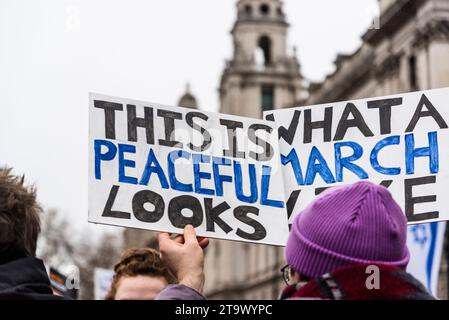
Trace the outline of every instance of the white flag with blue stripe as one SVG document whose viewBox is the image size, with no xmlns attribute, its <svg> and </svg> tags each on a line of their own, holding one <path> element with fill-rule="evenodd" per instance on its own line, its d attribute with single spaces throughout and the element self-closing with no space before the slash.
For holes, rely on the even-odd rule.
<svg viewBox="0 0 449 320">
<path fill-rule="evenodd" d="M 434 296 L 437 296 L 438 290 L 438 283 L 445 230 L 446 226 L 446 222 L 435 222 L 431 223 L 410 225 L 408 228 L 407 243 L 411 256 L 407 271 L 423 283 Z"/>
</svg>

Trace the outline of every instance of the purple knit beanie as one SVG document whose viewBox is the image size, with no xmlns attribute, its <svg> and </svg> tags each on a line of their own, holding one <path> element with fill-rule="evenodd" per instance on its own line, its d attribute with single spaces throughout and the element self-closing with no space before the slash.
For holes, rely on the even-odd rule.
<svg viewBox="0 0 449 320">
<path fill-rule="evenodd" d="M 314 278 L 342 267 L 357 264 L 385 264 L 405 269 L 409 260 L 409 253 L 406 245 L 407 221 L 403 212 L 386 188 L 366 181 L 362 181 L 349 185 L 334 187 L 324 192 L 318 197 L 294 219 L 286 248 L 286 259 L 290 266 L 297 272 L 307 277 Z"/>
</svg>

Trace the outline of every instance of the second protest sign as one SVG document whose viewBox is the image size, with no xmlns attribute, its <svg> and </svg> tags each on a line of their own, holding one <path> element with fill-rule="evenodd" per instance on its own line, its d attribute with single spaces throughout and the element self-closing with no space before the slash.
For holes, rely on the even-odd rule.
<svg viewBox="0 0 449 320">
<path fill-rule="evenodd" d="M 271 111 L 264 114 L 266 119 L 273 121 L 278 125 L 282 166 L 286 193 L 286 205 L 290 221 L 318 195 L 327 188 L 360 180 L 367 180 L 384 185 L 391 191 L 395 199 L 403 208 L 409 223 L 416 223 L 449 220 L 449 199 L 447 192 L 449 185 L 449 88 L 383 97 L 332 103 L 312 106 Z"/>
</svg>

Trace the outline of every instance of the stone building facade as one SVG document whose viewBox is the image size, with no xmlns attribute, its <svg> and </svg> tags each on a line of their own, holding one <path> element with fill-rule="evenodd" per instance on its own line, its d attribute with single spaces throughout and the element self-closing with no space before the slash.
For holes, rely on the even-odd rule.
<svg viewBox="0 0 449 320">
<path fill-rule="evenodd" d="M 357 51 L 350 55 L 339 55 L 335 62 L 336 70 L 321 83 L 312 83 L 309 87 L 309 97 L 305 105 L 311 105 L 329 102 L 388 95 L 412 91 L 449 87 L 449 0 L 380 0 L 380 17 L 379 24 L 375 25 L 362 36 L 363 42 Z M 438 289 L 438 297 L 448 300 L 448 279 L 449 233 L 447 230 L 440 271 L 440 277 Z"/>
<path fill-rule="evenodd" d="M 360 48 L 354 53 L 350 55 L 339 55 L 335 62 L 336 67 L 335 72 L 329 75 L 321 84 L 311 84 L 309 90 L 310 96 L 306 103 L 308 105 L 327 102 L 386 95 L 404 92 L 449 86 L 449 0 L 380 0 L 380 7 L 381 13 L 378 28 L 372 28 L 363 35 L 363 42 Z"/>
<path fill-rule="evenodd" d="M 294 49 L 290 53 L 287 47 L 288 24 L 280 0 L 238 0 L 237 5 L 237 19 L 231 32 L 234 46 L 233 58 L 227 62 L 220 81 L 220 112 L 260 118 L 263 110 L 379 96 L 424 89 L 449 87 L 449 0 L 380 0 L 380 20 L 362 36 L 362 45 L 355 53 L 348 55 L 338 55 L 335 61 L 335 71 L 320 83 L 310 83 L 306 87 Z M 206 276 L 205 292 L 208 297 L 214 299 L 272 299 L 277 297 L 284 286 L 279 270 L 285 263 L 282 248 L 227 241 L 213 240 L 206 252 Z M 128 246 L 137 245 L 156 245 L 153 233 L 127 230 L 125 234 L 125 242 Z M 447 248 L 443 255 L 439 290 L 441 298 L 447 298 Z"/>
</svg>

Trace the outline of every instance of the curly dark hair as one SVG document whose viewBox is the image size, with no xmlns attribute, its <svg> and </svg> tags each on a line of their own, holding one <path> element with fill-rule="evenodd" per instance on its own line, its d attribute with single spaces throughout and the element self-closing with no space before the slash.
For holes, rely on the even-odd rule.
<svg viewBox="0 0 449 320">
<path fill-rule="evenodd" d="M 106 300 L 114 300 L 118 285 L 122 277 L 126 276 L 130 277 L 137 276 L 146 276 L 161 277 L 165 279 L 169 285 L 177 282 L 176 278 L 169 270 L 161 259 L 160 254 L 157 250 L 149 248 L 132 248 L 126 250 L 122 255 L 119 262 L 114 267 L 114 274 L 110 290 L 106 296 Z"/>
<path fill-rule="evenodd" d="M 37 239 L 41 229 L 40 224 L 40 216 L 42 210 L 36 199 L 36 190 L 34 186 L 24 186 L 24 176 L 16 176 L 11 173 L 12 168 L 0 168 L 0 252 L 12 248 L 16 251 L 25 256 L 36 256 Z"/>
</svg>

